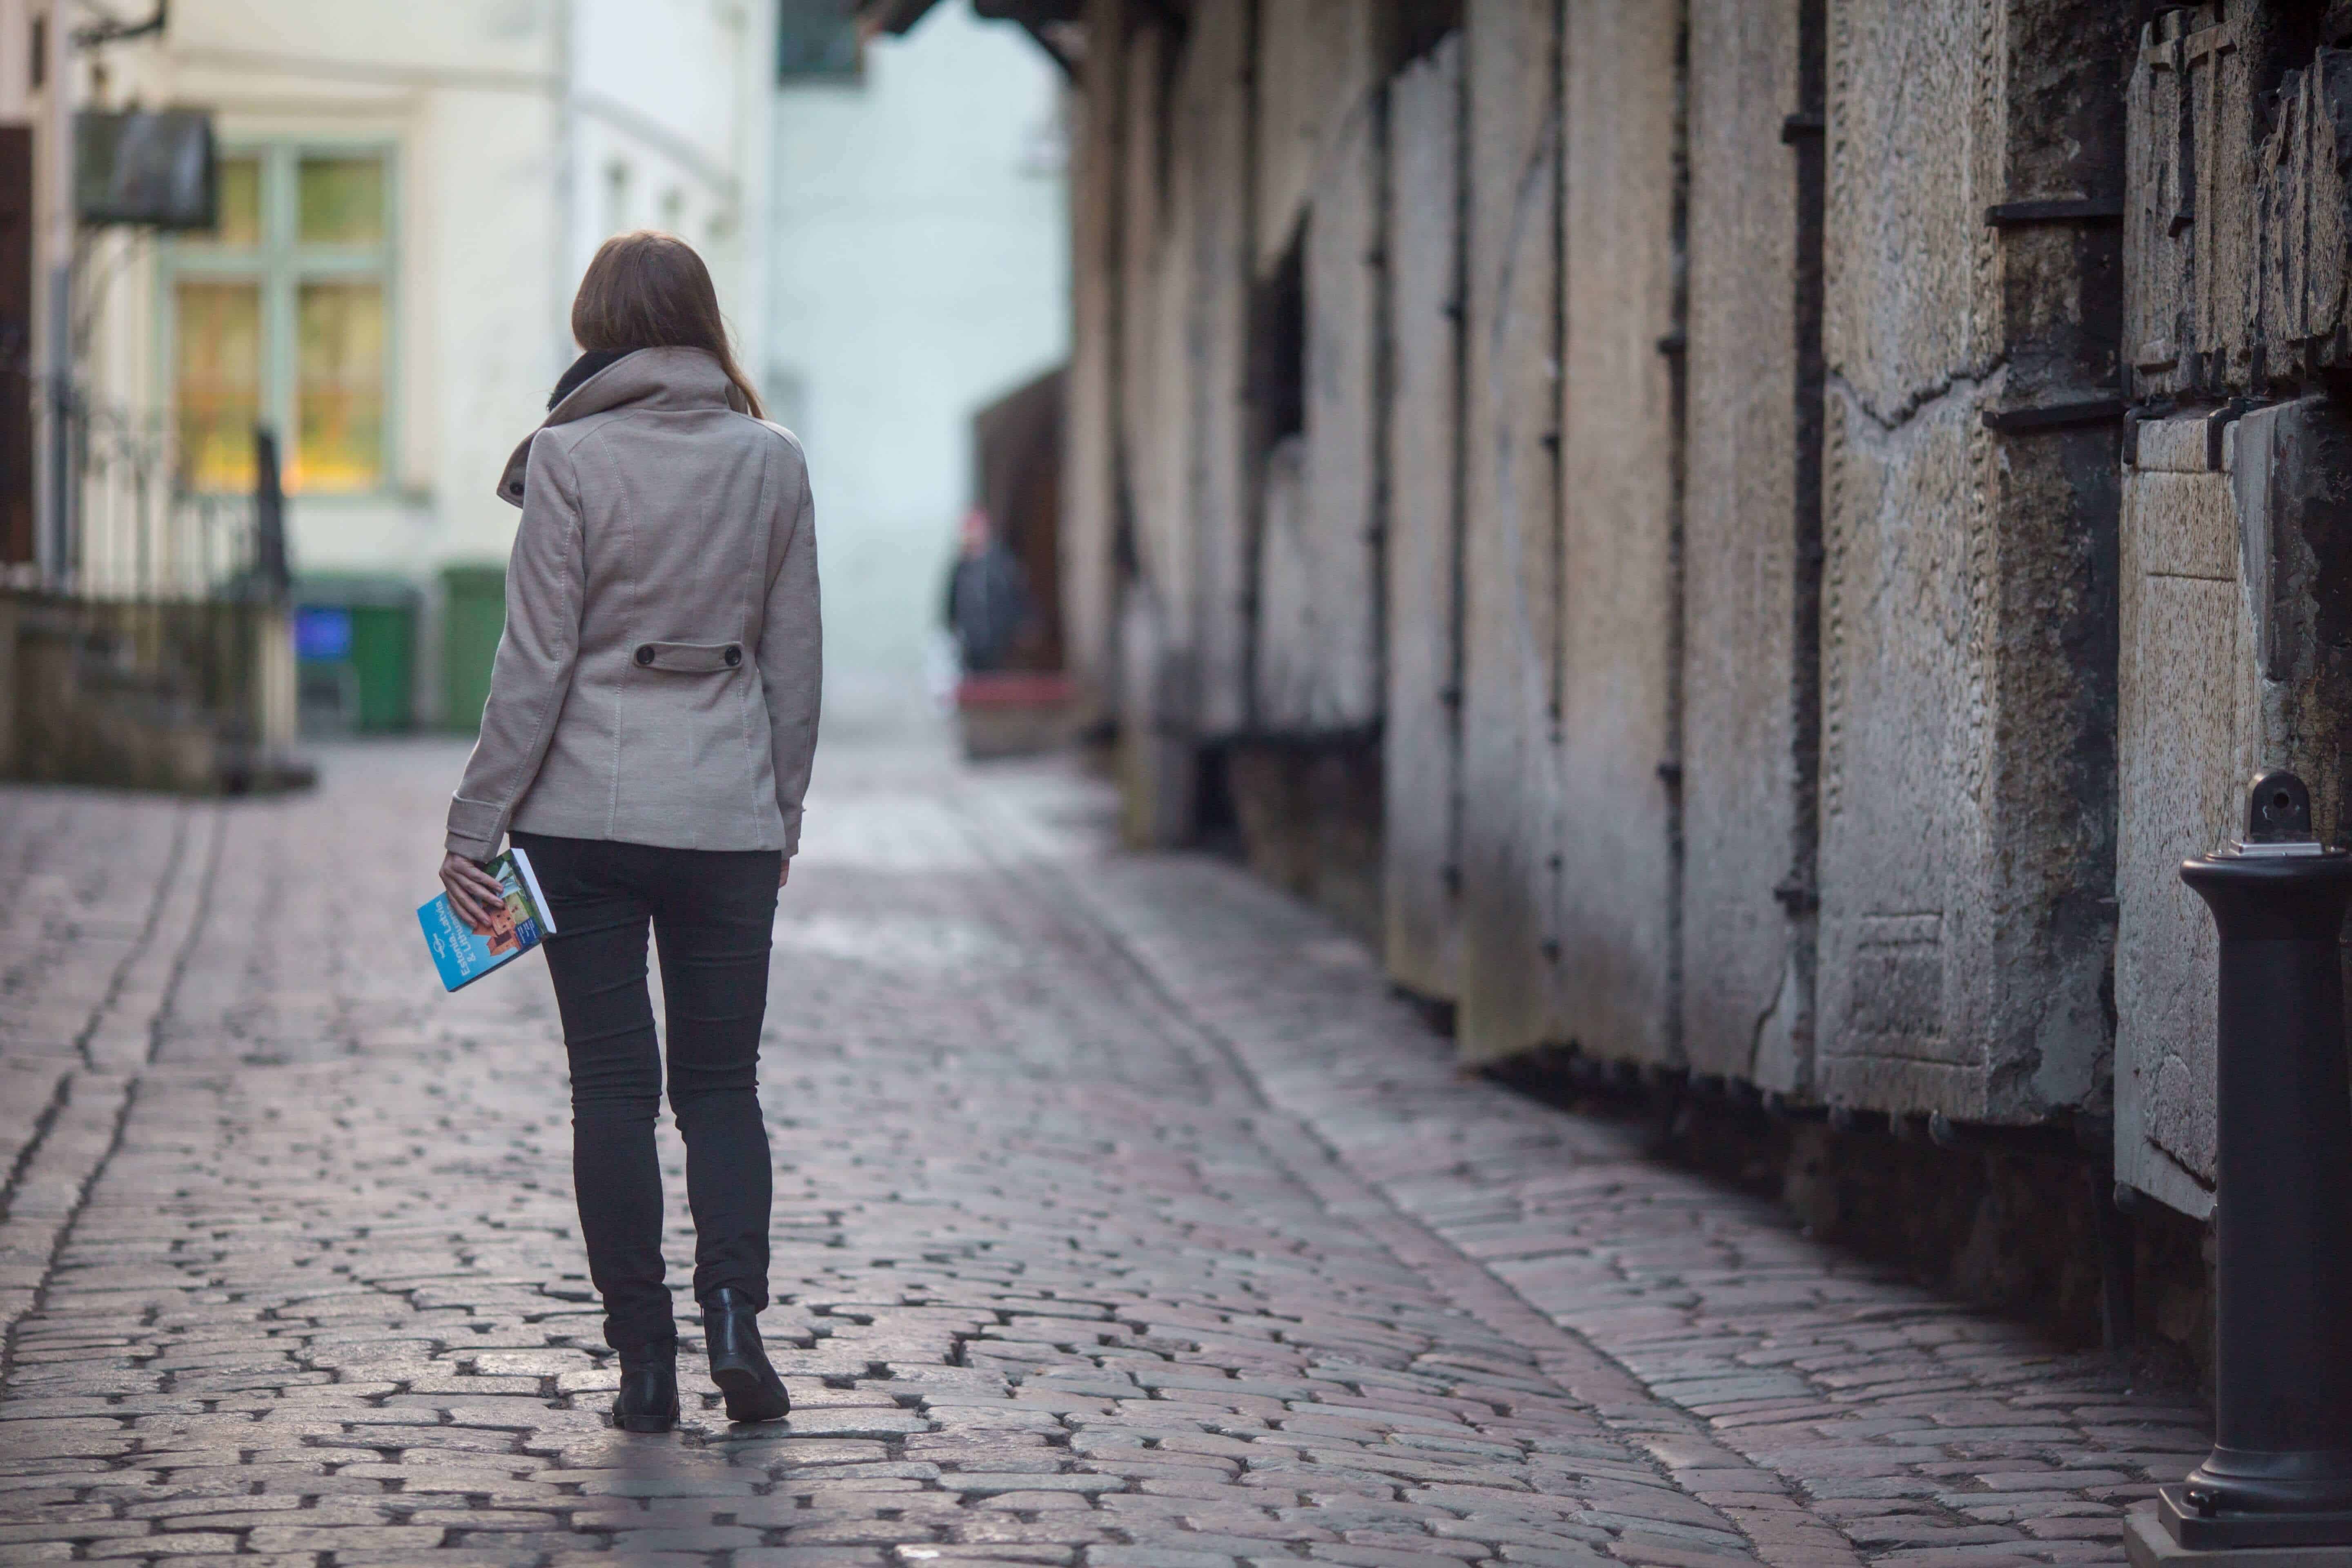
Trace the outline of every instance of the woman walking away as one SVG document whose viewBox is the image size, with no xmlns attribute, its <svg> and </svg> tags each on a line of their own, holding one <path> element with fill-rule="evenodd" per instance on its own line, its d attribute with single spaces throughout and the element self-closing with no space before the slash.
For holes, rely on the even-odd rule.
<svg viewBox="0 0 2352 1568">
<path fill-rule="evenodd" d="M 687 1186 L 697 1237 L 694 1277 L 713 1378 L 737 1422 L 782 1417 L 787 1393 L 763 1352 L 754 1318 L 766 1306 L 772 1173 L 755 1079 L 776 900 L 796 847 L 816 734 L 820 689 L 819 584 L 810 489 L 798 441 L 770 423 L 730 353 L 712 281 L 696 252 L 677 237 L 643 231 L 607 240 L 587 268 L 571 315 L 582 355 L 557 384 L 548 417 L 508 463 L 499 493 L 523 510 L 507 577 L 506 620 L 478 743 L 450 805 L 442 880 L 457 912 L 481 924 L 499 890 L 482 867 L 506 834 L 530 855 L 559 931 L 545 943 L 570 1059 L 577 1201 L 590 1266 L 623 1372 L 613 1419 L 627 1431 L 665 1431 L 677 1425 L 676 1336 L 661 1249 L 663 1205 L 654 1132 L 663 1079 L 646 971 L 648 924 L 657 941 L 666 1004 L 669 1101 L 687 1148 Z"/>
</svg>

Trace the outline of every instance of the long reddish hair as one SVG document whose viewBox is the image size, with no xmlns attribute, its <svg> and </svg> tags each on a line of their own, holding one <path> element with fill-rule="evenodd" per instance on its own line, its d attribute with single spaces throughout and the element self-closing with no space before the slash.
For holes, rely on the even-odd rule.
<svg viewBox="0 0 2352 1568">
<path fill-rule="evenodd" d="M 700 349 L 712 353 L 754 417 L 764 417 L 758 394 L 733 357 L 712 279 L 701 258 L 688 242 L 662 231 L 640 230 L 610 237 L 597 250 L 583 276 L 570 315 L 572 336 L 583 351 L 622 352 L 671 346 Z"/>
</svg>

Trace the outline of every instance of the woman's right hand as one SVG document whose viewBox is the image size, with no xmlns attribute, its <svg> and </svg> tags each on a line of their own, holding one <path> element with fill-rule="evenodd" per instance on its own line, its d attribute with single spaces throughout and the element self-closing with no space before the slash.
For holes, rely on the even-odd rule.
<svg viewBox="0 0 2352 1568">
<path fill-rule="evenodd" d="M 494 910 L 505 900 L 500 884 L 477 863 L 454 852 L 446 854 L 439 874 L 452 910 L 478 934 L 488 934 Z"/>
</svg>

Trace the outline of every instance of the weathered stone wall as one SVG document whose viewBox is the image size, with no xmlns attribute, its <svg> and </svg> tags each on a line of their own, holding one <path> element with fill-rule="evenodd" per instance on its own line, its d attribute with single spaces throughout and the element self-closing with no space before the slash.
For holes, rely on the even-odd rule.
<svg viewBox="0 0 2352 1568">
<path fill-rule="evenodd" d="M 2114 427 L 2020 423 L 2019 411 L 2105 399 L 2113 421 L 2112 364 L 2097 365 L 2105 283 L 2084 245 L 1988 225 L 1988 208 L 2114 178 L 2113 150 L 2092 136 L 2095 116 L 2053 126 L 2047 106 L 2095 94 L 2084 40 L 2105 8 L 1948 0 L 1937 5 L 1853 4 L 1832 9 L 1825 325 L 1828 366 L 1820 857 L 1819 1087 L 1832 1102 L 2002 1122 L 2105 1107 L 2109 1046 L 2104 995 L 2112 933 Z"/>
<path fill-rule="evenodd" d="M 1196 705 L 1192 546 L 1185 485 L 1189 477 L 1189 236 L 1186 232 L 1189 148 L 1171 137 L 1169 99 L 1177 38 L 1166 26 L 1141 25 L 1128 38 L 1121 68 L 1118 348 L 1118 526 L 1135 569 L 1120 582 L 1119 647 L 1122 693 L 1118 753 L 1129 837 L 1139 844 L 1181 843 L 1189 832 L 1197 780 L 1192 739 Z"/>
<path fill-rule="evenodd" d="M 1803 901 L 1811 883 L 1811 707 L 1818 673 L 1809 599 L 1817 590 L 1818 489 L 1808 528 L 1799 518 L 1799 160 L 1819 156 L 1818 139 L 1783 139 L 1784 118 L 1801 107 L 1801 0 L 1695 0 L 1691 10 L 1688 363 L 1684 570 L 1682 989 L 1684 1043 L 1690 1068 L 1794 1093 L 1811 1085 L 1811 920 Z"/>
<path fill-rule="evenodd" d="M 1249 7 L 1240 0 L 1204 0 L 1181 32 L 1158 15 L 1129 8 L 1123 54 L 1114 57 L 1120 100 L 1118 320 L 1119 510 L 1133 569 L 1120 585 L 1121 772 L 1129 788 L 1129 833 L 1139 843 L 1181 843 L 1192 835 L 1202 740 L 1247 724 L 1252 538 L 1244 389 L 1249 272 Z"/>
<path fill-rule="evenodd" d="M 2210 918 L 2178 878 L 2179 862 L 2243 835 L 2244 785 L 2255 773 L 2288 767 L 2310 783 L 2323 833 L 2342 834 L 2345 751 L 2352 742 L 2352 663 L 2342 591 L 2352 576 L 2352 416 L 2332 398 L 2320 395 L 2237 415 L 2234 407 L 2206 408 L 2137 424 L 2126 485 L 2120 746 L 2119 938 L 2116 968 L 2116 1168 L 2118 1179 L 2193 1215 L 2210 1211 L 2216 1159 L 2214 1109 L 2217 945 Z"/>
<path fill-rule="evenodd" d="M 2210 401 L 2250 391 L 2292 395 L 2301 381 L 2352 363 L 2345 301 L 2347 258 L 2345 184 L 2337 150 L 2352 138 L 2352 64 L 2340 50 L 2352 37 L 2344 14 L 2263 0 L 2209 0 L 2204 5 L 2163 7 L 2124 49 L 2130 136 L 2126 229 L 2126 340 L 2134 395 Z"/>
<path fill-rule="evenodd" d="M 2352 209 L 2342 171 L 2352 128 L 2352 16 L 2249 0 L 2157 13 L 2127 49 L 2128 173 L 2124 195 L 2125 361 L 2141 414 L 2127 447 L 2120 741 L 2116 1162 L 2117 1179 L 2193 1215 L 2210 1209 L 2215 1162 L 2214 943 L 2209 917 L 2177 880 L 2178 862 L 2239 834 L 2244 784 L 2257 770 L 2290 767 L 2310 783 L 2324 835 L 2346 836 L 2344 756 L 2352 744 L 2352 621 L 2342 608 L 2352 573 L 2352 421 L 2344 400 Z"/>
<path fill-rule="evenodd" d="M 1070 101 L 1071 355 L 1065 428 L 1062 524 L 1057 541 L 1066 667 L 1076 683 L 1081 711 L 1089 724 L 1114 718 L 1119 710 L 1113 632 L 1118 593 L 1114 552 L 1118 505 L 1117 433 L 1118 209 L 1120 111 L 1118 72 L 1105 71 Z M 1115 56 L 1120 45 L 1122 0 L 1088 0 L 1085 21 L 1107 55 Z"/>
<path fill-rule="evenodd" d="M 1457 34 L 1443 40 L 1426 58 L 1407 65 L 1389 89 L 1391 188 L 1384 247 L 1390 275 L 1387 322 L 1391 364 L 1387 426 L 1386 687 L 1384 733 L 1384 951 L 1390 973 L 1403 986 L 1424 997 L 1451 1000 L 1458 990 L 1459 830 L 1462 281 L 1462 40 Z"/>
<path fill-rule="evenodd" d="M 2214 1155 L 2211 1108 L 2217 942 L 2211 919 L 2177 875 L 2179 863 L 2235 836 L 2243 781 L 2253 763 L 2256 699 L 2240 566 L 2239 524 L 2219 451 L 2209 451 L 2210 412 L 2140 424 L 2123 489 L 2119 745 L 2118 942 L 2116 963 L 2116 1177 L 2192 1215 L 2210 1211 Z"/>
<path fill-rule="evenodd" d="M 2260 0 L 2169 13 L 2142 47 L 2132 10 L 2087 0 L 1465 0 L 1458 15 L 1400 0 L 1095 0 L 1077 160 L 1078 325 L 1070 576 L 1109 602 L 1071 614 L 1080 642 L 1118 653 L 1133 833 L 1168 842 L 1197 829 L 1202 752 L 1250 846 L 1317 844 L 1313 883 L 1363 904 L 1376 852 L 1389 970 L 1416 994 L 1456 1002 L 1464 1056 L 1484 1061 L 1543 1046 L 1901 1117 L 2075 1124 L 2094 1142 L 2113 1110 L 2123 1178 L 2194 1213 L 2210 1163 L 2209 978 L 2168 863 L 2216 830 L 2238 776 L 2267 745 L 2336 796 L 2335 634 L 2315 629 L 2330 564 L 2337 437 L 2315 405 L 2290 418 L 2245 407 L 2319 391 L 2351 363 L 2338 137 L 2352 138 L 2351 79 L 2317 18 Z M 2217 408 L 2264 447 L 2265 588 L 2215 552 L 2249 527 L 2249 479 L 2173 452 Z M 1380 789 L 1304 790 L 1306 758 L 1378 745 Z M 2258 618 L 2232 593 L 2296 635 L 2294 671 L 2256 681 Z M 2236 128 L 2182 164 L 2180 116 Z M 2141 406 L 2136 467 L 2116 462 L 2126 401 Z"/>
<path fill-rule="evenodd" d="M 1224 749 L 1224 765 L 1243 858 L 1256 874 L 1318 908 L 1369 944 L 1377 942 L 1383 917 L 1381 888 L 1382 777 L 1378 748 L 1362 737 L 1338 737 L 1307 742 L 1237 742 Z"/>
<path fill-rule="evenodd" d="M 312 782 L 313 769 L 295 754 L 295 669 L 289 612 L 281 605 L 235 602 L 95 600 L 0 591 L 0 778 L 208 795 L 300 788 Z"/>
<path fill-rule="evenodd" d="M 1245 0 L 1202 0 L 1190 19 L 1175 94 L 1175 133 L 1191 150 L 1184 165 L 1191 191 L 1182 210 L 1189 251 L 1184 425 L 1194 592 L 1194 729 L 1204 738 L 1234 733 L 1247 725 L 1252 536 L 1246 402 L 1251 231 L 1250 8 Z"/>
<path fill-rule="evenodd" d="M 1171 29 L 1155 28 L 1145 36 L 1130 83 L 1130 245 L 1141 258 L 1133 338 L 1144 379 L 1129 434 L 1133 478 L 1135 540 L 1143 582 L 1152 589 L 1166 623 L 1169 658 L 1181 662 L 1170 679 L 1181 723 L 1192 723 L 1197 710 L 1197 519 L 1192 497 L 1197 435 L 1192 420 L 1199 367 L 1193 353 L 1197 298 L 1195 237 L 1201 188 L 1196 168 L 1208 149 L 1184 133 L 1181 37 Z M 1139 165 L 1151 159 L 1148 175 Z"/>
<path fill-rule="evenodd" d="M 1365 730 L 1380 718 L 1380 536 L 1383 487 L 1380 435 L 1385 411 L 1384 268 L 1380 253 L 1385 197 L 1384 35 L 1380 6 L 1289 0 L 1266 6 L 1261 16 L 1261 94 L 1269 118 L 1259 166 L 1262 216 L 1299 234 L 1303 306 L 1303 488 L 1296 509 L 1263 514 L 1255 648 L 1255 729 L 1294 736 Z M 1303 210 L 1293 216 L 1284 205 L 1295 191 Z"/>
<path fill-rule="evenodd" d="M 1680 350 L 1679 233 L 1682 175 L 1679 8 L 1646 0 L 1569 0 L 1562 60 L 1564 376 L 1558 634 L 1560 812 L 1558 940 L 1560 1026 L 1587 1051 L 1618 1059 L 1676 1066 L 1675 833 L 1679 777 L 1680 436 L 1675 358 Z"/>
<path fill-rule="evenodd" d="M 1255 62 L 1257 126 L 1255 270 L 1262 278 L 1273 272 L 1308 213 L 1318 182 L 1334 163 L 1334 144 L 1359 96 L 1381 75 L 1375 38 L 1390 7 L 1360 0 L 1259 0 Z"/>
<path fill-rule="evenodd" d="M 1464 31 L 1467 110 L 1463 699 L 1462 966 L 1457 1036 L 1467 1060 L 1496 1058 L 1558 1037 L 1559 649 L 1559 7 L 1549 0 L 1468 0 Z"/>
<path fill-rule="evenodd" d="M 2000 561 L 1988 505 L 1997 458 L 1979 416 L 2000 393 L 1995 245 L 1979 215 L 1999 190 L 1994 0 L 1884 1 L 1833 8 L 1829 66 L 1830 176 L 1825 223 L 1825 348 L 1828 368 L 1822 662 L 1821 1082 L 1832 1098 L 1876 1107 L 1925 1100 L 1957 1115 L 1970 1100 L 1990 1018 L 1990 918 L 1971 877 L 1993 847 L 1977 775 L 1990 742 L 1992 570 Z M 1907 163 L 1885 155 L 1896 143 L 1916 150 Z"/>
</svg>

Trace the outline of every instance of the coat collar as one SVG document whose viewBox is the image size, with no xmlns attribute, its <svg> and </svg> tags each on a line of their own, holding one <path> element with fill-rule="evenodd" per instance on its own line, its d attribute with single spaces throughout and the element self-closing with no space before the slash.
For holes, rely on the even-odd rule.
<svg viewBox="0 0 2352 1568">
<path fill-rule="evenodd" d="M 748 414 L 741 396 L 711 353 L 695 347 L 662 347 L 635 351 L 583 381 L 551 409 L 543 423 L 516 447 L 500 477 L 499 498 L 519 508 L 523 502 L 526 472 L 531 442 L 540 431 L 618 408 L 666 411 L 723 407 Z"/>
</svg>

